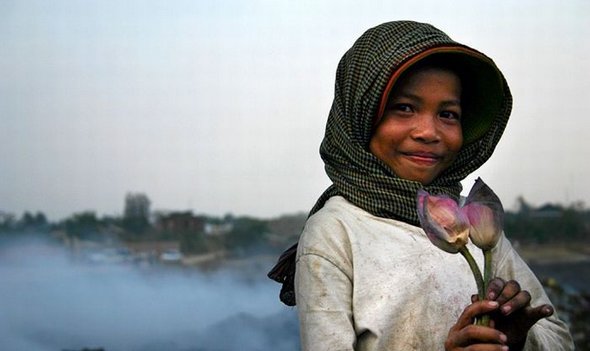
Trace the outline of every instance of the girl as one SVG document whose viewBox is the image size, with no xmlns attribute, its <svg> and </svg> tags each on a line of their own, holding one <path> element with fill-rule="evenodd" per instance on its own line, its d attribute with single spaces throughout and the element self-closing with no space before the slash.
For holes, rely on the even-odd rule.
<svg viewBox="0 0 590 351">
<path fill-rule="evenodd" d="M 298 244 L 285 252 L 269 276 L 283 284 L 281 299 L 288 304 L 298 303 L 302 349 L 307 350 L 528 350 L 572 350 L 573 344 L 566 325 L 553 314 L 553 309 L 540 283 L 504 237 L 493 250 L 494 274 L 485 302 L 469 298 L 477 289 L 468 266 L 460 255 L 450 255 L 432 245 L 419 225 L 416 209 L 416 193 L 422 187 L 430 193 L 445 194 L 459 200 L 460 181 L 483 164 L 490 157 L 504 130 L 511 110 L 512 98 L 504 77 L 492 60 L 475 50 L 453 41 L 445 33 L 427 24 L 401 21 L 382 24 L 365 32 L 344 56 L 338 66 L 334 99 L 320 151 L 328 175 L 333 183 L 320 198 L 312 210 Z M 475 326 L 472 319 L 484 313 L 492 314 L 492 327 Z"/>
</svg>

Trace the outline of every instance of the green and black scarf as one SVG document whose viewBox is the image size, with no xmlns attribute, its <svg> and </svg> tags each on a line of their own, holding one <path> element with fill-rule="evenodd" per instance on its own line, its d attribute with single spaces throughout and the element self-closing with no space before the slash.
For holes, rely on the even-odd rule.
<svg viewBox="0 0 590 351">
<path fill-rule="evenodd" d="M 357 206 L 376 216 L 395 219 L 419 226 L 416 208 L 416 193 L 421 187 L 434 194 L 446 194 L 458 200 L 462 188 L 460 181 L 483 164 L 492 154 L 506 126 L 512 106 L 512 98 L 506 81 L 492 60 L 475 50 L 454 41 L 441 31 L 428 24 L 406 21 L 397 21 L 382 24 L 365 32 L 344 55 L 339 64 L 336 75 L 335 96 L 328 118 L 325 134 L 320 149 L 326 172 L 333 183 L 320 197 L 309 215 L 318 211 L 331 196 L 340 195 Z M 376 117 L 380 112 L 381 106 L 397 77 L 409 67 L 425 57 L 443 56 L 454 62 L 468 82 L 467 87 L 471 102 L 462 118 L 464 144 L 454 164 L 427 186 L 397 177 L 388 166 L 374 156 L 368 149 Z M 278 262 L 268 275 L 272 279 L 283 284 L 280 295 L 281 301 L 290 306 L 295 305 L 294 284 L 296 243 L 281 255 Z"/>
</svg>

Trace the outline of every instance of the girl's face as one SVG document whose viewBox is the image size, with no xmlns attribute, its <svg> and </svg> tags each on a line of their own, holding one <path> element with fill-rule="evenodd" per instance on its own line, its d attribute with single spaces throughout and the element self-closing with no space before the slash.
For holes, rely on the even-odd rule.
<svg viewBox="0 0 590 351">
<path fill-rule="evenodd" d="M 426 67 L 407 73 L 392 89 L 384 114 L 376 128 L 369 145 L 370 151 L 378 158 L 387 164 L 397 176 L 427 185 L 452 164 L 461 148 L 463 142 L 461 124 L 461 83 L 459 77 L 451 71 L 441 68 Z"/>
</svg>

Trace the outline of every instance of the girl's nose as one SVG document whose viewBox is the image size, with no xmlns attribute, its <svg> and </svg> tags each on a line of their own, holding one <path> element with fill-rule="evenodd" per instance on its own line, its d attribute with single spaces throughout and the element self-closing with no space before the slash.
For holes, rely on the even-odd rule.
<svg viewBox="0 0 590 351">
<path fill-rule="evenodd" d="M 412 131 L 412 138 L 419 141 L 427 143 L 435 142 L 440 139 L 439 132 L 436 123 L 436 117 L 429 114 L 424 114 L 415 119 L 416 123 Z"/>
</svg>

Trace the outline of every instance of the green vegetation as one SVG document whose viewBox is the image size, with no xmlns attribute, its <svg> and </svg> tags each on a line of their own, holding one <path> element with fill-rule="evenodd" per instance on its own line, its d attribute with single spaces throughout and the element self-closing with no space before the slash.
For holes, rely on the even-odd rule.
<svg viewBox="0 0 590 351">
<path fill-rule="evenodd" d="M 546 204 L 537 208 L 531 206 L 522 198 L 518 198 L 519 208 L 516 212 L 506 212 L 504 229 L 510 239 L 518 240 L 524 243 L 537 243 L 541 244 L 559 242 L 587 242 L 590 238 L 590 211 L 584 208 L 583 204 L 579 203 L 575 203 L 567 207 L 551 204 Z"/>
<path fill-rule="evenodd" d="M 286 216 L 270 220 L 266 220 L 249 217 L 236 217 L 230 214 L 223 217 L 196 215 L 189 211 L 150 212 L 150 201 L 145 194 L 126 194 L 124 205 L 124 214 L 120 217 L 98 217 L 94 211 L 85 211 L 73 214 L 69 217 L 56 223 L 49 223 L 42 212 L 33 213 L 25 212 L 19 220 L 15 215 L 0 212 L 0 236 L 12 236 L 24 233 L 46 234 L 68 241 L 75 240 L 95 243 L 99 245 L 116 242 L 138 243 L 143 242 L 177 242 L 183 255 L 196 255 L 217 252 L 225 252 L 239 257 L 264 250 L 275 253 L 292 242 L 299 233 L 305 220 L 304 215 Z"/>
<path fill-rule="evenodd" d="M 305 222 L 306 217 L 303 213 L 283 216 L 267 220 L 250 217 L 235 217 L 231 215 L 220 217 L 193 214 L 189 211 L 181 212 L 150 212 L 150 201 L 145 194 L 128 194 L 125 199 L 124 215 L 120 217 L 99 217 L 92 211 L 78 212 L 57 223 L 49 223 L 42 212 L 26 212 L 19 218 L 12 214 L 0 212 L 0 235 L 6 236 L 25 232 L 46 233 L 60 233 L 66 237 L 92 241 L 117 240 L 125 242 L 158 241 L 177 241 L 183 254 L 199 254 L 222 250 L 239 254 L 246 254 L 261 249 L 278 251 L 295 242 Z M 517 240 L 525 244 L 532 243 L 541 244 L 557 242 L 590 242 L 590 211 L 579 202 L 566 206 L 548 204 L 535 208 L 520 197 L 517 211 L 506 211 L 504 230 L 511 240 Z"/>
<path fill-rule="evenodd" d="M 90 239 L 95 238 L 99 236 L 105 224 L 97 218 L 94 212 L 87 211 L 87 212 L 78 213 L 73 215 L 69 218 L 64 221 L 61 225 L 70 236 L 75 237 L 79 239 Z"/>
</svg>

